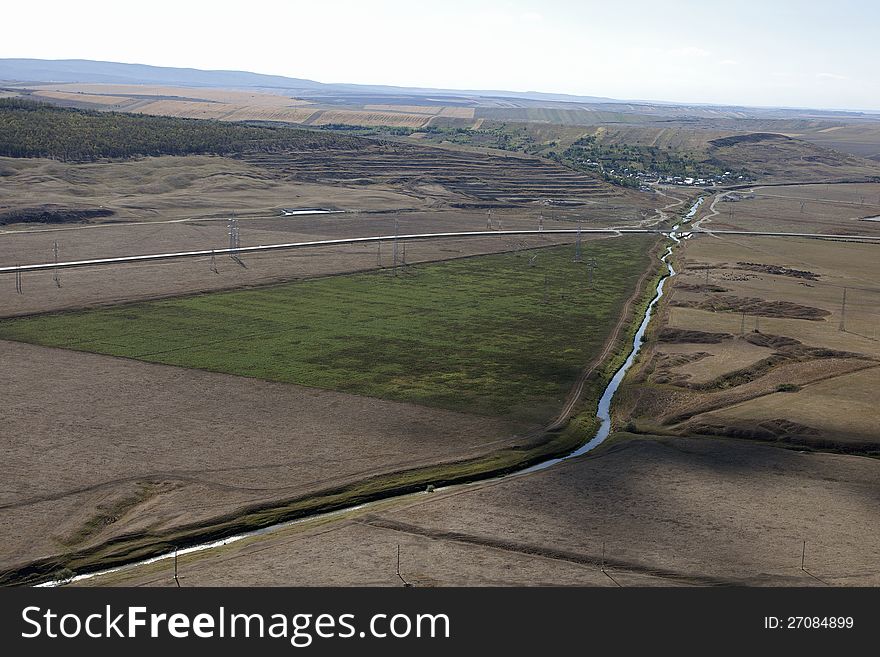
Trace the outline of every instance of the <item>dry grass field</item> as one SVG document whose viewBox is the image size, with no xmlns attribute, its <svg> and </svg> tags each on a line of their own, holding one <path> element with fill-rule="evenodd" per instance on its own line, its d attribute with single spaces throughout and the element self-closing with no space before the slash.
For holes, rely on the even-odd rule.
<svg viewBox="0 0 880 657">
<path fill-rule="evenodd" d="M 709 230 L 719 229 L 798 232 L 836 234 L 869 234 L 880 235 L 880 222 L 864 221 L 865 217 L 880 215 L 880 183 L 857 184 L 816 184 L 781 186 L 756 186 L 750 189 L 737 190 L 732 198 L 724 198 L 715 203 L 716 214 L 701 225 Z M 705 203 L 696 219 L 710 214 L 711 203 Z"/>
<path fill-rule="evenodd" d="M 93 547 L 125 534 L 156 533 L 198 524 L 248 506 L 292 498 L 378 474 L 484 454 L 510 444 L 528 428 L 508 421 L 246 378 L 149 364 L 123 359 L 0 341 L 5 383 L 3 431 L 4 457 L 0 466 L 4 490 L 0 504 L 0 572 L 44 558 Z"/>
<path fill-rule="evenodd" d="M 139 263 L 98 268 L 78 268 L 61 272 L 61 288 L 55 284 L 50 271 L 22 275 L 23 294 L 15 294 L 13 275 L 0 276 L 0 316 L 22 315 L 274 283 L 284 281 L 375 269 L 379 263 L 386 268 L 393 266 L 391 241 L 376 245 L 355 245 L 242 256 L 244 267 L 229 258 L 219 257 L 212 263 L 211 257 L 159 263 Z M 220 221 L 153 225 L 100 225 L 86 229 L 64 229 L 7 235 L 0 242 L 0 263 L 51 262 L 54 241 L 58 241 L 61 257 L 73 259 L 217 247 L 228 247 L 226 220 Z M 355 234 L 393 234 L 395 217 L 382 215 L 306 221 L 294 219 L 240 220 L 241 244 L 278 243 L 348 236 Z M 518 239 L 497 237 L 440 240 L 407 244 L 405 255 L 408 265 L 571 242 L 571 237 L 551 238 L 537 236 Z M 477 230 L 484 218 L 457 213 L 426 215 L 416 213 L 397 216 L 401 226 L 413 230 Z M 532 220 L 510 220 L 510 225 L 532 225 Z"/>
<path fill-rule="evenodd" d="M 480 585 L 560 585 L 617 586 L 724 585 L 877 586 L 880 555 L 875 533 L 880 471 L 877 460 L 851 456 L 798 453 L 729 439 L 643 438 L 622 438 L 599 452 L 533 474 L 430 494 L 424 493 L 333 520 L 295 525 L 270 534 L 180 558 L 181 585 L 401 585 L 395 574 L 396 548 L 400 544 L 402 576 L 417 586 Z M 174 586 L 169 560 L 81 582 L 87 585 Z M 806 572 L 801 569 L 802 541 L 806 541 Z"/>
<path fill-rule="evenodd" d="M 34 99 L 82 108 L 192 118 L 214 119 L 230 121 L 272 121 L 319 126 L 337 124 L 420 128 L 428 125 L 433 117 L 456 120 L 466 126 L 474 124 L 474 107 L 368 104 L 361 107 L 323 107 L 313 102 L 266 92 L 250 92 L 220 89 L 171 87 L 150 85 L 84 84 L 37 84 L 25 91 Z"/>
<path fill-rule="evenodd" d="M 265 169 L 237 159 L 208 156 L 161 156 L 128 161 L 72 164 L 43 159 L 0 158 L 3 184 L 0 188 L 0 216 L 5 211 L 45 205 L 75 208 L 107 208 L 114 211 L 113 220 L 132 221 L 155 221 L 208 218 L 237 214 L 278 215 L 281 208 L 322 208 L 353 210 L 392 210 L 427 206 L 410 194 L 379 185 L 330 187 L 311 183 L 286 181 Z"/>
<path fill-rule="evenodd" d="M 298 324 L 312 320 L 290 313 L 281 297 L 275 302 L 285 339 L 325 341 L 324 348 L 345 351 L 338 333 L 353 307 L 338 291 L 361 280 L 376 287 L 378 303 L 404 304 L 387 312 L 405 324 L 407 312 L 417 312 L 421 320 L 450 328 L 442 356 L 409 349 L 399 336 L 374 336 L 372 326 L 380 324 L 367 307 L 358 309 L 362 331 L 347 334 L 372 339 L 373 349 L 391 359 L 394 348 L 402 352 L 452 399 L 447 406 L 506 417 L 498 421 L 455 412 L 445 418 L 406 404 L 404 409 L 352 394 L 334 397 L 294 385 L 253 383 L 234 376 L 198 375 L 186 368 L 145 366 L 120 358 L 81 358 L 82 354 L 0 341 L 0 350 L 8 383 L 16 392 L 7 396 L 4 440 L 15 444 L 4 464 L 8 493 L 0 503 L 0 523 L 17 537 L 0 556 L 0 581 L 19 581 L 31 574 L 48 575 L 64 565 L 74 568 L 161 550 L 166 541 L 271 522 L 281 512 L 380 494 L 387 488 L 411 486 L 409 477 L 438 478 L 470 475 L 470 468 L 500 466 L 553 446 L 532 420 L 517 419 L 469 401 L 471 374 L 489 391 L 493 371 L 478 364 L 458 367 L 455 357 L 471 354 L 474 341 L 462 343 L 449 305 L 407 302 L 419 298 L 421 281 L 434 279 L 405 270 L 396 295 L 381 295 L 383 275 L 318 281 L 317 293 L 331 296 L 314 304 L 329 338 Z M 618 328 L 618 310 L 642 276 L 650 239 L 605 242 L 638 257 L 616 263 L 613 277 L 595 281 L 596 304 L 583 305 L 593 319 L 577 323 L 576 346 L 554 348 L 555 357 L 528 346 L 531 377 L 545 370 L 571 379 Z M 520 296 L 486 285 L 486 271 L 466 262 L 482 292 L 523 318 L 505 320 L 504 331 L 491 330 L 481 344 L 500 367 L 517 352 L 510 331 L 550 349 L 542 332 L 547 322 L 523 307 Z M 39 310 L 53 309 L 53 302 L 79 308 L 108 291 L 74 270 L 53 295 L 27 294 L 3 296 L 35 299 Z M 157 293 L 160 281 L 182 272 L 154 266 L 153 291 L 145 289 L 135 270 L 102 272 L 102 279 L 122 300 Z M 398 388 L 405 379 L 387 362 L 371 360 L 359 345 L 351 357 L 363 362 L 360 378 Z M 496 258 L 502 276 L 515 268 L 540 304 L 541 288 L 524 254 Z M 439 292 L 468 305 L 470 330 L 479 332 L 481 307 L 468 297 L 476 291 L 458 278 L 458 286 L 443 286 Z M 307 365 L 320 375 L 342 365 L 330 358 L 317 362 L 302 354 L 274 359 L 297 371 Z M 557 414 L 570 380 L 544 400 L 522 406 Z M 159 340 L 194 339 L 217 343 L 205 333 L 179 333 Z M 246 343 L 258 349 L 272 349 L 271 341 L 247 334 Z M 558 321 L 554 345 L 572 332 Z M 583 270 L 571 264 L 569 250 L 559 253 L 575 276 Z M 219 330 L 220 342 L 229 336 L 214 320 L 204 331 Z M 547 381 L 541 380 L 533 391 L 547 397 Z M 300 263 L 302 269 L 316 276 L 315 262 Z M 248 258 L 248 269 L 227 263 L 232 270 L 256 269 Z M 542 307 L 542 313 L 555 313 L 556 304 Z M 468 438 L 445 440 L 448 431 Z M 522 387 L 521 374 L 508 382 Z M 127 336 L 124 316 L 119 340 Z M 197 276 L 179 285 L 199 284 Z M 34 400 L 44 400 L 35 416 Z M 258 292 L 238 291 L 241 299 Z M 586 337 L 582 324 L 594 327 Z M 265 319 L 250 318 L 265 328 Z M 240 331 L 241 320 L 228 330 Z M 42 463 L 52 453 L 52 466 Z"/>
<path fill-rule="evenodd" d="M 875 244 L 797 239 L 702 237 L 688 241 L 678 255 L 684 271 L 676 278 L 640 365 L 621 395 L 620 418 L 640 429 L 690 434 L 739 436 L 801 447 L 878 455 L 880 450 L 873 393 L 880 381 L 880 336 L 875 329 L 880 318 L 880 261 Z"/>
</svg>

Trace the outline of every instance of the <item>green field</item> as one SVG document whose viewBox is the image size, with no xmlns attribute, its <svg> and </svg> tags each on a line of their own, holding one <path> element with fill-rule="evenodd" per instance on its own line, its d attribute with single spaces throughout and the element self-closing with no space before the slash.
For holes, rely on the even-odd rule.
<svg viewBox="0 0 880 657">
<path fill-rule="evenodd" d="M 586 263 L 572 263 L 573 246 L 480 257 L 410 267 L 396 277 L 386 271 L 309 280 L 246 290 L 214 293 L 85 311 L 0 320 L 0 338 L 305 385 L 531 421 L 543 421 L 553 416 L 580 369 L 598 354 L 641 274 L 649 267 L 652 237 L 628 237 L 586 242 L 585 255 L 598 261 L 593 284 L 589 286 Z"/>
</svg>

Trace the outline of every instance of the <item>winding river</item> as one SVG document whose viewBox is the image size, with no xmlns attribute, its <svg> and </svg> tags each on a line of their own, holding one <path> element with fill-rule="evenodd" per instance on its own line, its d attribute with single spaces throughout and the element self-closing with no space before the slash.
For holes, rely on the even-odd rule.
<svg viewBox="0 0 880 657">
<path fill-rule="evenodd" d="M 668 236 L 673 242 L 661 258 L 669 272 L 658 281 L 655 295 L 647 307 L 641 323 L 633 338 L 632 347 L 624 363 L 616 372 L 606 387 L 598 404 L 597 415 L 601 422 L 599 429 L 591 439 L 567 455 L 547 460 L 515 472 L 490 479 L 495 480 L 519 476 L 548 468 L 559 463 L 582 455 L 594 449 L 607 438 L 611 430 L 611 403 L 627 372 L 633 364 L 641 348 L 643 337 L 652 317 L 655 306 L 663 296 L 666 282 L 677 273 L 669 261 L 674 246 L 680 242 L 678 223 L 669 231 Z M 301 523 L 318 519 L 327 519 L 368 507 L 379 502 L 367 502 L 331 512 L 316 514 L 223 539 L 189 547 L 147 559 L 104 570 L 78 575 L 70 579 L 41 583 L 37 587 L 52 587 L 84 580 L 158 562 L 179 555 L 203 551 L 230 544 L 244 539 L 262 535 Z M 464 484 L 455 484 L 437 489 L 438 491 L 477 485 L 488 480 Z M 693 217 L 702 202 L 702 196 L 690 209 L 686 217 Z M 408 493 L 399 497 L 423 494 L 419 493 Z"/>
</svg>

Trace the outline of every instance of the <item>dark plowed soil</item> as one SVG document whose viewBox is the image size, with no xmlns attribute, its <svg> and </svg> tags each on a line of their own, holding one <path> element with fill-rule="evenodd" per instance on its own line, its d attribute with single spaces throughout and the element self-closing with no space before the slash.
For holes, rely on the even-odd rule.
<svg viewBox="0 0 880 657">
<path fill-rule="evenodd" d="M 753 297 L 740 297 L 732 295 L 713 295 L 703 300 L 677 300 L 671 303 L 675 306 L 697 308 L 714 312 L 730 312 L 745 313 L 752 316 L 799 319 L 814 321 L 822 321 L 832 313 L 827 310 L 786 301 L 770 301 Z"/>
<path fill-rule="evenodd" d="M 683 291 L 703 293 L 720 293 L 729 291 L 728 288 L 713 284 L 702 284 L 678 283 L 675 288 Z"/>
<path fill-rule="evenodd" d="M 812 449 L 825 450 L 870 456 L 880 456 L 880 441 L 870 442 L 848 443 L 844 444 L 839 441 L 828 438 L 818 429 L 781 418 L 760 420 L 735 425 L 698 422 L 690 423 L 681 427 L 683 434 L 692 435 L 709 435 L 775 442 Z"/>
<path fill-rule="evenodd" d="M 668 343 L 686 343 L 709 344 L 716 344 L 733 337 L 731 334 L 725 333 L 704 332 L 704 331 L 684 329 L 672 328 L 667 327 L 660 330 L 657 335 L 658 341 Z"/>
<path fill-rule="evenodd" d="M 820 276 L 813 272 L 789 268 L 784 266 L 745 262 L 737 262 L 737 268 L 752 271 L 756 271 L 771 274 L 811 280 L 818 280 Z"/>
<path fill-rule="evenodd" d="M 34 207 L 10 210 L 0 212 L 0 225 L 20 223 L 45 223 L 50 224 L 83 223 L 92 218 L 106 217 L 114 215 L 114 210 L 102 208 L 76 209 L 50 205 L 43 205 Z"/>
</svg>

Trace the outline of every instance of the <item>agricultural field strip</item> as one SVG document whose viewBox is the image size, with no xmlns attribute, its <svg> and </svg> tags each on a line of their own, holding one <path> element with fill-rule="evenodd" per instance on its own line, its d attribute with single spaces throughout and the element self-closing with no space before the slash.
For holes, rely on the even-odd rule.
<svg viewBox="0 0 880 657">
<path fill-rule="evenodd" d="M 246 247 L 202 250 L 105 258 L 86 260 L 0 267 L 0 274 L 7 273 L 42 271 L 65 268 L 87 267 L 126 263 L 224 255 L 232 255 L 304 248 L 377 242 L 477 237 L 528 235 L 547 235 L 606 234 L 618 236 L 625 234 L 668 234 L 668 230 L 637 228 L 578 229 L 555 229 L 537 230 L 533 229 L 454 232 L 376 236 L 275 244 Z M 675 231 L 681 238 L 700 234 L 721 235 L 807 238 L 816 239 L 880 241 L 880 236 L 833 234 L 721 230 L 696 229 L 691 231 Z"/>
<path fill-rule="evenodd" d="M 548 282 L 547 273 L 532 269 L 524 257 L 509 256 L 505 261 L 494 258 L 478 261 L 461 261 L 438 270 L 435 266 L 419 270 L 419 280 L 396 288 L 390 299 L 386 284 L 369 277 L 334 279 L 300 288 L 295 317 L 288 317 L 289 297 L 285 287 L 272 287 L 240 297 L 230 293 L 184 299 L 177 302 L 154 302 L 148 315 L 154 325 L 152 330 L 146 325 L 131 322 L 132 313 L 145 312 L 141 306 L 94 312 L 110 313 L 95 326 L 89 316 L 47 319 L 51 322 L 86 322 L 58 342 L 45 333 L 46 344 L 158 362 L 294 383 L 344 389 L 374 396 L 397 398 L 412 387 L 413 394 L 424 386 L 440 385 L 440 391 L 431 398 L 444 395 L 461 371 L 469 371 L 473 380 L 468 386 L 482 386 L 493 369 L 488 363 L 494 363 L 503 370 L 496 377 L 498 381 L 510 379 L 513 386 L 524 376 L 532 378 L 539 363 L 533 363 L 521 373 L 518 365 L 508 373 L 496 350 L 478 339 L 485 331 L 505 333 L 507 324 L 522 316 L 522 303 L 538 305 L 529 311 L 527 325 L 534 327 L 544 348 L 549 348 L 548 338 L 537 319 L 550 313 L 543 321 L 554 321 L 558 327 L 564 325 L 580 335 L 575 326 L 590 326 L 596 312 L 608 313 L 608 309 L 593 295 L 590 307 L 583 306 L 578 293 L 586 284 L 586 268 L 568 263 L 562 266 L 571 280 L 561 280 L 555 273 Z M 369 345 L 381 339 L 390 340 L 401 352 L 399 368 L 393 358 L 382 365 L 383 376 L 376 380 L 364 370 L 370 364 L 360 362 L 356 353 L 369 353 Z M 449 349 L 460 340 L 449 337 L 462 331 L 462 322 L 477 333 L 460 355 L 471 369 L 455 369 L 455 378 L 444 378 L 445 367 L 439 364 L 450 359 Z M 442 285 L 428 295 L 432 287 L 424 288 L 428 281 L 438 281 L 451 270 L 463 281 L 472 281 L 481 303 L 476 306 L 471 294 L 461 299 L 461 290 L 450 297 L 440 292 Z M 625 263 L 617 262 L 624 254 L 629 261 L 633 245 L 651 237 L 647 235 L 634 243 L 627 240 L 606 240 L 595 248 L 615 261 L 607 264 L 604 271 L 617 271 L 618 276 L 625 272 Z M 317 299 L 325 288 L 333 292 L 330 298 L 344 307 L 350 318 L 358 317 L 357 330 L 351 327 L 342 331 L 328 309 L 327 300 Z M 564 376 L 566 392 L 577 376 L 572 369 L 573 346 L 558 346 L 559 363 L 565 362 L 563 376 L 552 367 L 563 367 L 554 360 L 547 377 Z M 501 262 L 518 262 L 523 266 L 509 271 L 505 266 L 497 271 L 507 291 L 503 296 L 486 278 L 484 266 L 499 267 Z M 450 308 L 455 300 L 459 307 L 452 317 L 436 318 L 417 332 L 407 328 L 411 322 L 423 320 L 432 313 L 432 308 Z M 285 354 L 284 362 L 250 353 L 258 336 L 263 349 L 274 349 L 275 354 Z M 412 361 L 415 353 L 421 353 L 432 364 L 421 380 Z M 387 307 L 383 321 L 376 321 L 377 308 L 374 301 L 366 302 L 367 295 L 380 293 Z M 426 345 L 416 348 L 413 342 L 424 342 L 426 335 L 433 335 L 436 344 L 444 345 L 442 352 L 429 357 L 431 351 Z M 556 250 L 543 254 L 542 261 L 563 263 L 570 258 Z M 506 349 L 511 350 L 522 340 L 533 339 L 524 334 L 506 338 Z M 320 347 L 327 350 L 317 373 L 309 374 Z M 230 342 L 241 345 L 234 358 L 219 346 Z M 511 307 L 503 306 L 503 301 L 510 297 L 510 285 L 519 290 Z M 368 305 L 364 308 L 355 308 L 346 300 L 351 294 Z M 547 295 L 550 288 L 556 301 L 552 305 L 541 304 L 541 294 Z M 597 337 L 590 332 L 590 337 L 580 336 L 578 350 L 591 343 Z M 484 314 L 478 308 L 494 307 L 493 319 L 476 319 Z M 345 336 L 349 346 L 340 351 L 335 342 L 338 336 Z M 536 381 L 530 385 L 533 395 L 545 383 Z M 197 345 L 180 336 L 202 336 Z M 487 350 L 488 358 L 473 360 L 481 350 Z M 561 389 L 552 404 L 561 403 L 565 394 Z M 363 351 L 353 348 L 357 340 L 365 341 Z M 303 336 L 315 336 L 319 329 L 327 333 L 323 339 Z M 440 329 L 448 324 L 455 330 L 447 335 Z M 408 376 L 417 377 L 412 386 L 405 385 Z M 218 333 L 215 327 L 229 323 L 228 327 Z M 327 371 L 328 362 L 336 363 L 334 371 Z M 401 401 L 413 401 L 408 392 Z M 31 340 L 23 333 L 19 333 L 26 343 Z M 272 348 L 267 341 L 281 341 Z M 495 393 L 490 390 L 487 398 L 495 399 Z M 504 322 L 502 310 L 511 316 Z M 90 335 L 92 339 L 82 342 L 83 335 Z M 158 324 L 154 321 L 160 314 L 164 317 Z M 603 318 L 602 323 L 611 323 L 610 318 Z M 535 353 L 530 346 L 524 353 Z M 271 309 L 278 305 L 280 313 Z M 580 322 L 570 323 L 580 316 Z"/>
<path fill-rule="evenodd" d="M 216 249 L 95 259 L 87 260 L 0 267 L 0 274 L 5 273 L 36 271 L 64 268 L 85 267 L 136 262 L 166 260 L 170 259 L 251 253 L 302 248 L 394 241 L 437 239 L 454 239 L 471 237 L 512 236 L 516 235 L 601 234 L 619 235 L 626 234 L 664 234 L 664 231 L 644 229 L 616 228 L 604 229 L 569 229 L 478 231 L 393 235 L 347 238 L 233 248 L 220 248 Z"/>
</svg>

